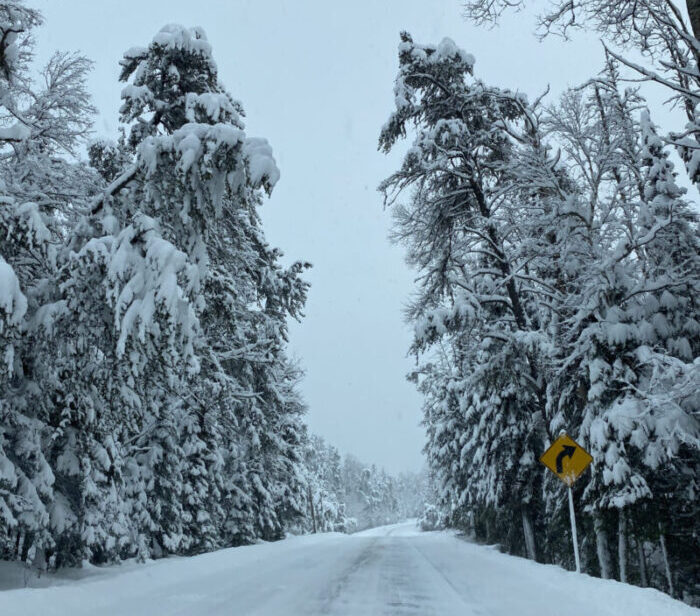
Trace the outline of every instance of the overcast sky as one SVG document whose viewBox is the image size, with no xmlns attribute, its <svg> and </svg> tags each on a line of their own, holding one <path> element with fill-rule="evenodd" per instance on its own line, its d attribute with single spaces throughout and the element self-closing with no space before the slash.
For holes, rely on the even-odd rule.
<svg viewBox="0 0 700 616">
<path fill-rule="evenodd" d="M 28 0 L 43 12 L 46 22 L 38 34 L 37 55 L 43 60 L 54 50 L 80 50 L 96 63 L 89 84 L 100 115 L 95 127 L 98 135 L 116 136 L 121 85 L 117 82 L 119 58 L 131 46 L 146 46 L 158 30 L 167 23 L 203 26 L 210 40 L 223 84 L 245 106 L 248 135 L 266 137 L 273 147 L 282 176 L 271 199 L 261 208 L 268 242 L 285 250 L 285 260 L 309 260 L 314 266 L 308 277 L 312 285 L 304 322 L 291 328 L 291 352 L 300 358 L 307 373 L 302 388 L 309 406 L 308 425 L 344 451 L 394 472 L 405 469 L 416 470 L 422 465 L 421 399 L 404 377 L 414 364 L 406 355 L 411 336 L 402 318 L 402 308 L 412 289 L 413 273 L 404 265 L 402 250 L 387 241 L 391 218 L 383 209 L 376 185 L 400 164 L 399 154 L 388 157 L 376 152 L 377 136 L 393 105 L 392 88 L 398 62 L 396 52 L 400 30 L 408 30 L 418 43 L 438 42 L 447 35 L 476 57 L 475 73 L 488 82 L 536 96 L 550 83 L 554 93 L 585 80 L 601 67 L 601 46 L 593 36 L 565 44 L 557 38 L 540 43 L 532 35 L 534 20 L 530 14 L 512 15 L 497 29 L 477 29 L 462 18 L 460 0 Z"/>
</svg>

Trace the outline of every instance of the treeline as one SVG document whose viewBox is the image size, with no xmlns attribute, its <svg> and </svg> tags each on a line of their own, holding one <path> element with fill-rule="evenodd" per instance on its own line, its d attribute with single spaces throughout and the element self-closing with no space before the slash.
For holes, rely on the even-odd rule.
<svg viewBox="0 0 700 616">
<path fill-rule="evenodd" d="M 405 472 L 393 477 L 375 465 L 367 466 L 349 454 L 343 458 L 335 447 L 325 442 L 321 437 L 311 435 L 305 453 L 305 464 L 307 471 L 307 512 L 302 529 L 306 532 L 351 532 L 419 517 L 432 497 L 427 473 L 417 473 Z"/>
<path fill-rule="evenodd" d="M 221 85 L 208 41 L 201 30 L 167 25 L 146 47 L 129 49 L 121 60 L 122 136 L 116 143 L 100 141 L 89 144 L 89 165 L 79 159 L 95 114 L 84 83 L 92 63 L 77 54 L 54 53 L 36 83 L 32 78 L 32 30 L 41 23 L 41 15 L 18 0 L 0 1 L 0 558 L 49 567 L 193 553 L 278 537 L 306 516 L 304 405 L 296 389 L 300 371 L 287 357 L 287 318 L 301 318 L 308 285 L 300 276 L 307 264 L 280 265 L 280 251 L 267 245 L 256 209 L 280 177 L 268 143 L 245 135 L 242 106 Z"/>
<path fill-rule="evenodd" d="M 395 477 L 346 455 L 307 432 L 302 420 L 305 406 L 296 388 L 302 373 L 286 356 L 287 318 L 301 318 L 308 285 L 300 277 L 307 264 L 279 265 L 281 252 L 266 244 L 257 209 L 280 177 L 268 143 L 245 135 L 242 107 L 220 84 L 210 47 L 202 30 L 168 25 L 146 47 L 129 49 L 122 60 L 122 135 L 118 142 L 88 139 L 95 112 L 85 86 L 90 60 L 75 54 L 56 53 L 44 69 L 40 87 L 31 80 L 32 29 L 41 23 L 41 15 L 18 1 L 0 2 L 0 417 L 0 558 L 45 568 L 192 553 L 283 537 L 286 532 L 348 532 L 420 515 L 423 504 L 425 478 L 408 473 Z M 89 164 L 80 160 L 79 152 L 87 144 Z"/>
<path fill-rule="evenodd" d="M 669 154 L 675 145 L 686 167 L 685 181 L 696 182 L 700 147 L 694 119 L 698 102 L 697 41 L 687 31 L 662 64 L 666 84 L 691 120 L 684 135 L 659 136 L 639 89 L 621 85 L 620 62 L 610 53 L 600 74 L 552 102 L 542 97 L 531 103 L 524 95 L 473 78 L 474 58 L 447 39 L 436 45 L 419 45 L 403 32 L 399 49 L 399 70 L 394 87 L 396 107 L 381 132 L 379 148 L 388 153 L 409 134 L 413 138 L 400 168 L 380 185 L 394 216 L 393 238 L 405 246 L 418 280 L 407 314 L 416 331 L 412 349 L 419 363 L 411 377 L 424 397 L 425 448 L 447 522 L 517 555 L 574 568 L 565 488 L 537 459 L 563 429 L 591 452 L 595 462 L 574 487 L 584 572 L 661 589 L 692 603 L 700 599 L 698 472 L 700 465 L 700 262 L 697 205 L 690 202 Z M 488 10 L 512 3 L 469 3 Z M 648 14 L 644 28 L 660 27 Z"/>
</svg>

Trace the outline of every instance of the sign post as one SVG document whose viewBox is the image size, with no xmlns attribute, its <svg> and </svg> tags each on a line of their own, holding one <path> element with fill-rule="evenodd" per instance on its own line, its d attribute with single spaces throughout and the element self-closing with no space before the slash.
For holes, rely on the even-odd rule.
<svg viewBox="0 0 700 616">
<path fill-rule="evenodd" d="M 567 489 L 568 493 L 568 501 L 569 505 L 570 521 L 572 532 L 572 536 L 576 569 L 577 574 L 581 572 L 580 563 L 579 549 L 577 537 L 577 531 L 574 507 L 572 491 L 570 485 Z"/>
<path fill-rule="evenodd" d="M 554 442 L 540 458 L 541 462 L 567 486 L 570 519 L 576 571 L 581 572 L 579 551 L 573 497 L 572 486 L 593 460 L 591 455 L 563 431 Z"/>
</svg>

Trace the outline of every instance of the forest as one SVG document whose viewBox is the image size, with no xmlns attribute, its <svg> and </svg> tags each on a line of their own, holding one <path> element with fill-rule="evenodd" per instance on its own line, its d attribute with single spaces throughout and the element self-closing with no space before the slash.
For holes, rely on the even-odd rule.
<svg viewBox="0 0 700 616">
<path fill-rule="evenodd" d="M 305 372 L 289 350 L 290 321 L 302 321 L 310 287 L 306 260 L 290 261 L 266 240 L 260 212 L 281 176 L 270 143 L 246 133 L 244 105 L 224 87 L 204 29 L 169 24 L 120 59 L 121 102 L 117 140 L 95 137 L 96 110 L 86 84 L 93 62 L 79 53 L 57 51 L 37 73 L 33 39 L 43 15 L 23 0 L 0 0 L 0 558 L 42 570 L 196 554 L 312 533 L 349 533 L 420 516 L 423 530 L 450 528 L 507 553 L 574 570 L 567 488 L 538 462 L 543 452 L 564 431 L 589 452 L 594 461 L 573 488 L 583 573 L 658 590 L 700 606 L 700 208 L 700 3 L 690 0 L 682 7 L 670 0 L 553 0 L 535 20 L 535 37 L 567 39 L 580 31 L 601 37 L 601 62 L 587 80 L 560 93 L 522 91 L 501 83 L 499 74 L 479 75 L 475 57 L 450 37 L 430 44 L 401 31 L 392 107 L 379 131 L 378 150 L 399 164 L 377 187 L 392 221 L 389 240 L 402 248 L 415 279 L 405 310 L 414 367 L 407 376 L 421 394 L 426 471 L 393 474 L 341 451 L 305 425 L 307 405 L 299 389 Z M 485 28 L 538 3 L 521 0 L 466 0 L 464 21 Z M 672 129 L 647 97 L 661 91 Z"/>
<path fill-rule="evenodd" d="M 598 73 L 556 99 L 545 93 L 532 100 L 518 92 L 490 85 L 474 74 L 475 58 L 447 38 L 438 44 L 418 44 L 407 32 L 401 35 L 394 110 L 381 131 L 380 148 L 387 153 L 408 137 L 411 141 L 400 166 L 380 187 L 394 216 L 393 239 L 405 247 L 419 280 L 406 313 L 415 333 L 412 349 L 418 364 L 410 376 L 424 396 L 425 451 L 437 488 L 445 524 L 470 531 L 478 540 L 499 544 L 504 551 L 574 569 L 566 487 L 537 460 L 563 429 L 594 456 L 591 469 L 574 487 L 584 572 L 659 589 L 692 603 L 700 602 L 698 472 L 700 468 L 700 249 L 697 198 L 700 159 L 698 41 L 674 3 L 650 0 L 636 3 L 597 1 L 555 3 L 538 20 L 539 36 L 567 36 L 578 27 L 600 34 L 606 55 Z M 679 124 L 677 131 L 665 134 L 656 127 L 640 84 L 662 87 Z M 527 2 L 473 0 L 466 3 L 466 18 L 486 26 Z"/>
<path fill-rule="evenodd" d="M 281 537 L 290 532 L 349 532 L 418 515 L 422 505 L 417 474 L 393 476 L 346 455 L 309 433 L 304 423 L 305 404 L 297 390 L 302 369 L 287 356 L 287 319 L 302 319 L 308 286 L 302 276 L 309 263 L 280 266 L 281 252 L 267 244 L 257 210 L 280 176 L 268 141 L 245 135 L 243 106 L 221 86 L 211 48 L 202 29 L 167 25 L 145 47 L 126 50 L 120 65 L 122 135 L 117 142 L 92 137 L 94 110 L 85 82 L 92 62 L 76 53 L 55 52 L 36 80 L 32 72 L 32 31 L 43 22 L 39 12 L 18 1 L 0 2 L 0 351 L 0 559 L 21 561 L 40 569 L 197 553 Z"/>
</svg>

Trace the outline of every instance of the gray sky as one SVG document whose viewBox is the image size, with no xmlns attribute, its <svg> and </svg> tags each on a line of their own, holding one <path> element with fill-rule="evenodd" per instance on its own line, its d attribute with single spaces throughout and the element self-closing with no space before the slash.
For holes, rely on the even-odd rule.
<svg viewBox="0 0 700 616">
<path fill-rule="evenodd" d="M 37 55 L 41 61 L 55 50 L 79 50 L 96 62 L 89 86 L 101 115 L 95 126 L 99 135 L 116 136 L 121 84 L 117 82 L 119 58 L 130 46 L 145 46 L 165 23 L 203 26 L 211 42 L 222 82 L 247 111 L 247 134 L 269 139 L 283 176 L 262 212 L 268 242 L 285 250 L 287 260 L 309 260 L 315 266 L 308 276 L 312 286 L 304 322 L 291 329 L 291 352 L 300 358 L 307 372 L 302 389 L 309 406 L 308 425 L 342 450 L 395 472 L 422 466 L 421 399 L 404 377 L 414 363 L 406 354 L 411 335 L 402 318 L 402 308 L 412 288 L 413 274 L 404 264 L 402 250 L 387 241 L 390 219 L 375 188 L 400 162 L 398 154 L 386 157 L 375 150 L 379 131 L 392 109 L 399 32 L 407 29 L 418 43 L 438 42 L 446 35 L 476 57 L 475 73 L 487 82 L 523 91 L 534 98 L 550 83 L 554 93 L 585 80 L 601 67 L 601 45 L 591 36 L 566 45 L 556 38 L 540 44 L 532 35 L 534 20 L 530 14 L 510 16 L 498 29 L 477 29 L 462 19 L 460 0 L 197 0 L 27 0 L 44 13 L 45 23 L 38 34 Z"/>
</svg>

